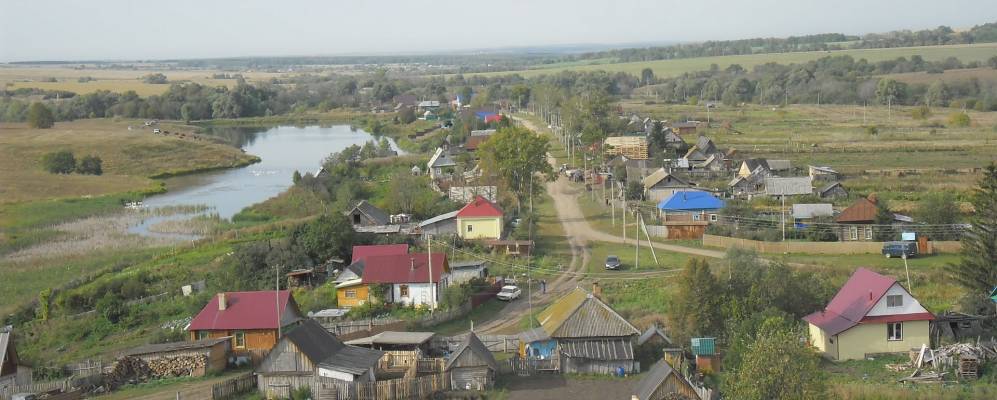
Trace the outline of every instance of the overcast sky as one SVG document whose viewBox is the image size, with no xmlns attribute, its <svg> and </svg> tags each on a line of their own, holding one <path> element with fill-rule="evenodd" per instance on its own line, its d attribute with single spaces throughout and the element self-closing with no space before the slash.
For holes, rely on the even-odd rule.
<svg viewBox="0 0 997 400">
<path fill-rule="evenodd" d="M 656 0 L 489 0 L 322 0 L 170 0 L 166 1 L 128 0 L 0 0 L 0 62 L 34 60 L 150 59 L 275 55 L 315 55 L 405 53 L 561 44 L 599 44 L 774 37 L 831 32 L 858 34 L 903 29 L 920 29 L 946 25 L 959 29 L 997 20 L 997 0 Z"/>
</svg>

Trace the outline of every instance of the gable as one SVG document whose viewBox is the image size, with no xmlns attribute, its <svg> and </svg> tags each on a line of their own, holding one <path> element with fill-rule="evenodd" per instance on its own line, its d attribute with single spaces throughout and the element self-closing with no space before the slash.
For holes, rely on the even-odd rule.
<svg viewBox="0 0 997 400">
<path fill-rule="evenodd" d="M 865 316 L 903 315 L 904 314 L 920 314 L 928 312 L 909 292 L 898 283 L 894 283 Z M 897 295 L 902 296 L 902 306 L 898 307 L 889 307 L 887 297 Z"/>
</svg>

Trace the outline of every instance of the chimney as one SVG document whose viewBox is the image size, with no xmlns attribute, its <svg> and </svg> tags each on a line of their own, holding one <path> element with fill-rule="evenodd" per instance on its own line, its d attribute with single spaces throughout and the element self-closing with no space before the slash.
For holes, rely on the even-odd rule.
<svg viewBox="0 0 997 400">
<path fill-rule="evenodd" d="M 869 301 L 872 301 L 873 299 L 873 295 L 872 291 L 869 291 Z"/>
<path fill-rule="evenodd" d="M 593 296 L 601 300 L 602 299 L 602 295 L 601 288 L 599 284 L 599 282 L 593 282 L 592 288 L 592 292 Z"/>
<path fill-rule="evenodd" d="M 226 310 L 227 306 L 226 300 L 226 296 L 224 292 L 222 292 L 217 294 L 218 302 L 218 311 L 222 311 Z"/>
<path fill-rule="evenodd" d="M 414 272 L 415 266 L 415 261 L 414 257 L 410 257 L 411 266 L 411 270 L 413 270 Z"/>
</svg>

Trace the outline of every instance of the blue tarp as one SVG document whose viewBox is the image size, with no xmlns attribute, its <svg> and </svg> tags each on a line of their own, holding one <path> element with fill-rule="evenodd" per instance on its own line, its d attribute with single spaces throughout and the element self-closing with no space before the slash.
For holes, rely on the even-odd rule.
<svg viewBox="0 0 997 400">
<path fill-rule="evenodd" d="M 484 120 L 488 117 L 490 116 L 497 115 L 498 114 L 494 112 L 480 111 L 475 113 L 478 119 Z"/>
<path fill-rule="evenodd" d="M 724 207 L 724 202 L 711 194 L 706 192 L 696 191 L 678 191 L 671 196 L 658 204 L 658 208 L 665 211 L 687 211 L 716 210 Z"/>
</svg>

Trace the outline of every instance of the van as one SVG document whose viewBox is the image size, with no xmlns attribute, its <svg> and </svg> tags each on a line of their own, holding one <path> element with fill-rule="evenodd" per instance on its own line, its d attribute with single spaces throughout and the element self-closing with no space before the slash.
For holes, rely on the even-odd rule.
<svg viewBox="0 0 997 400">
<path fill-rule="evenodd" d="M 904 241 L 900 242 L 885 242 L 881 252 L 886 258 L 899 257 L 905 257 L 910 258 L 917 255 L 917 246 L 916 242 L 908 241 Z"/>
</svg>

